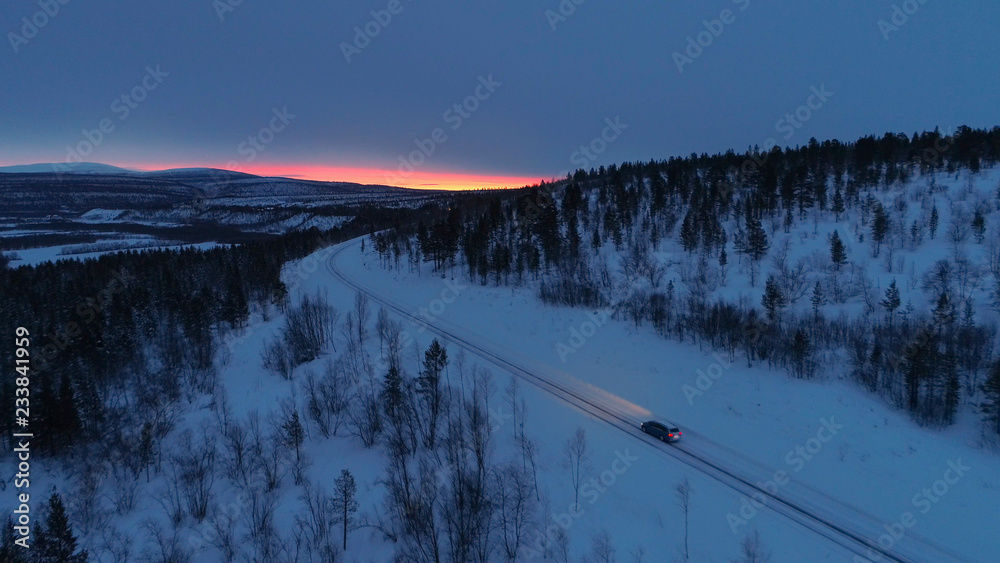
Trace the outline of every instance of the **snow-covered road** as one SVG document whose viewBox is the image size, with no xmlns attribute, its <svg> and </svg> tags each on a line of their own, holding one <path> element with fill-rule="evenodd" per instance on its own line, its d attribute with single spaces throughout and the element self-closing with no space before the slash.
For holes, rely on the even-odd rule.
<svg viewBox="0 0 1000 563">
<path fill-rule="evenodd" d="M 771 511 L 820 536 L 837 547 L 848 558 L 854 556 L 854 561 L 942 562 L 975 560 L 908 531 L 906 543 L 899 542 L 886 549 L 874 540 L 886 532 L 884 520 L 836 499 L 830 494 L 789 478 L 786 471 L 767 466 L 677 421 L 685 433 L 685 440 L 675 445 L 663 444 L 641 432 L 638 427 L 641 421 L 657 417 L 646 409 L 603 389 L 577 379 L 557 368 L 521 354 L 466 327 L 456 325 L 439 317 L 430 319 L 416 314 L 414 304 L 399 301 L 405 291 L 389 296 L 348 275 L 338 263 L 349 249 L 356 252 L 361 242 L 357 239 L 338 246 L 329 256 L 327 268 L 334 281 L 362 293 L 400 317 L 479 357 L 516 376 L 580 411 L 611 426 L 661 456 L 683 464 L 743 496 L 755 508 Z M 835 433 L 838 426 L 836 420 L 828 420 L 824 430 Z"/>
</svg>

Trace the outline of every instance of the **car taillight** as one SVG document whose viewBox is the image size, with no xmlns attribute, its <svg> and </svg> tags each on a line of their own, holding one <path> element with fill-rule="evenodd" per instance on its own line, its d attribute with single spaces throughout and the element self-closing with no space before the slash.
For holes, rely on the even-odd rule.
<svg viewBox="0 0 1000 563">
<path fill-rule="evenodd" d="M 672 437 L 675 435 L 671 434 L 668 434 L 668 437 Z"/>
</svg>

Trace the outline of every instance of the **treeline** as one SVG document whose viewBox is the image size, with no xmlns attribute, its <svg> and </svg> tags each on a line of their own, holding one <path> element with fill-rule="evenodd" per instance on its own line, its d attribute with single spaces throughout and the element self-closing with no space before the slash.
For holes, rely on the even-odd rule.
<svg viewBox="0 0 1000 563">
<path fill-rule="evenodd" d="M 977 326 L 969 309 L 972 289 L 984 278 L 984 267 L 966 258 L 964 248 L 971 235 L 986 251 L 1000 304 L 1000 250 L 997 235 L 986 236 L 989 217 L 1000 207 L 1000 189 L 985 200 L 972 194 L 968 209 L 952 202 L 947 226 L 934 202 L 939 174 L 976 176 L 1000 158 L 1000 128 L 981 130 L 962 127 L 949 136 L 938 131 L 866 137 L 850 143 L 811 140 L 805 147 L 686 157 L 578 171 L 564 181 L 518 192 L 514 200 L 490 199 L 471 209 L 454 207 L 446 219 L 411 230 L 382 233 L 372 238 L 385 266 L 418 270 L 425 261 L 436 270 L 460 268 L 469 280 L 482 284 L 536 284 L 544 302 L 574 306 L 607 307 L 620 318 L 652 323 L 664 336 L 700 340 L 782 367 L 797 377 L 812 377 L 821 357 L 840 353 L 854 358 L 853 375 L 861 384 L 928 424 L 950 425 L 960 402 L 980 401 L 986 422 L 1000 418 L 999 382 L 989 378 L 995 332 L 991 325 Z M 910 303 L 884 308 L 864 267 L 869 259 L 883 259 L 887 273 L 904 274 L 899 250 L 915 250 L 936 237 L 947 239 L 953 252 L 942 278 L 930 271 L 922 285 L 928 299 L 921 316 Z M 792 264 L 788 243 L 775 244 L 778 231 L 816 229 L 820 220 L 844 221 L 842 231 L 831 233 L 829 256 L 812 255 Z M 727 303 L 711 298 L 735 266 L 747 274 L 751 287 L 768 278 L 759 310 L 754 302 Z M 827 303 L 842 304 L 850 300 L 864 304 L 859 320 L 825 319 L 820 312 Z M 841 237 L 870 248 L 871 256 L 850 255 Z M 786 310 L 801 299 L 814 300 L 812 316 Z M 676 244 L 686 254 L 664 258 L 657 253 L 664 243 Z M 918 177 L 927 183 L 921 192 L 901 190 Z M 922 218 L 906 221 L 909 202 L 916 202 Z M 909 273 L 915 284 L 921 283 L 915 272 Z"/>
</svg>

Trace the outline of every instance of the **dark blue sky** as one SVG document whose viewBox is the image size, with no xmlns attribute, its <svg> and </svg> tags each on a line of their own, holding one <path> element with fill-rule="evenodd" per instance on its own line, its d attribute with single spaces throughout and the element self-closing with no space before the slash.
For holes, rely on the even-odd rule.
<svg viewBox="0 0 1000 563">
<path fill-rule="evenodd" d="M 580 5 L 559 0 L 452 2 L 425 0 L 368 0 L 346 3 L 311 0 L 216 0 L 149 0 L 137 3 L 100 0 L 6 0 L 0 24 L 6 40 L 0 47 L 0 164 L 67 160 L 70 146 L 88 152 L 84 160 L 131 166 L 237 166 L 248 171 L 301 169 L 305 175 L 349 175 L 370 168 L 393 171 L 403 185 L 418 175 L 446 172 L 545 178 L 578 166 L 745 148 L 772 138 L 784 145 L 804 143 L 811 137 L 851 139 L 867 133 L 1000 125 L 1000 104 L 996 103 L 1000 54 L 995 37 L 1000 7 L 995 1 L 944 2 L 940 0 L 807 2 L 740 0 L 689 2 L 584 0 Z M 702 46 L 689 60 L 677 59 L 701 33 Z M 373 21 L 372 11 L 395 10 L 386 26 Z M 778 122 L 810 101 L 814 107 L 791 121 Z M 355 42 L 355 26 L 378 33 Z M 812 87 L 833 94 L 811 99 Z M 23 17 L 45 25 L 25 29 Z M 356 44 L 347 62 L 343 43 Z"/>
</svg>

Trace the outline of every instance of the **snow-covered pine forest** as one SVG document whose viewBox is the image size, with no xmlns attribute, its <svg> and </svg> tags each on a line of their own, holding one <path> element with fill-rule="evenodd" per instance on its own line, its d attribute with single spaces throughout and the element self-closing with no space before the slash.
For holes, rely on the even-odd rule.
<svg viewBox="0 0 1000 563">
<path fill-rule="evenodd" d="M 664 338 L 707 344 L 749 364 L 764 363 L 797 378 L 848 377 L 929 427 L 953 425 L 961 412 L 974 413 L 981 419 L 982 443 L 995 445 L 1000 435 L 1000 364 L 993 361 L 1000 307 L 1000 176 L 994 167 L 1000 152 L 1000 130 L 960 129 L 949 136 L 938 131 L 862 138 L 852 143 L 810 141 L 807 146 L 764 153 L 701 155 L 576 172 L 570 179 L 532 189 L 513 202 L 497 197 L 472 211 L 455 208 L 442 222 L 375 235 L 374 244 L 386 267 L 452 273 L 478 284 L 534 287 L 543 303 L 607 310 L 616 318 L 654 327 Z"/>
</svg>

